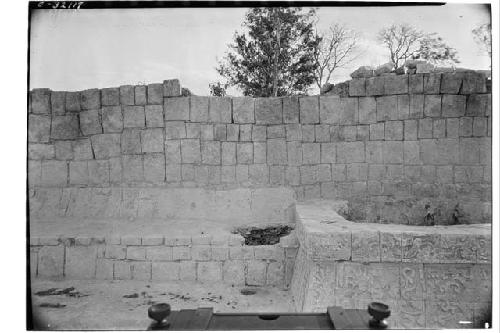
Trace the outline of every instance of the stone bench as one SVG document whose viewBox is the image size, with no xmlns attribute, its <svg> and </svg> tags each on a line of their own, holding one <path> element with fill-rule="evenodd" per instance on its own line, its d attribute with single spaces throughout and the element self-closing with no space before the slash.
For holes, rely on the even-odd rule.
<svg viewBox="0 0 500 333">
<path fill-rule="evenodd" d="M 459 321 L 478 321 L 481 316 L 491 305 L 491 225 L 486 224 L 426 227 L 349 222 L 337 213 L 346 207 L 339 202 L 316 201 L 296 204 L 296 231 L 300 245 L 291 287 L 298 311 L 323 311 L 327 305 L 337 305 L 349 308 L 365 308 L 369 302 L 377 300 L 388 304 L 392 309 L 391 323 L 393 327 L 406 328 L 421 328 L 460 327 Z"/>
</svg>

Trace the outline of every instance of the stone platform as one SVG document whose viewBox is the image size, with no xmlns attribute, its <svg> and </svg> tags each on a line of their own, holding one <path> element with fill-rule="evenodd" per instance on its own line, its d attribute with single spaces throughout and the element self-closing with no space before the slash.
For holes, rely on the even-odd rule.
<svg viewBox="0 0 500 333">
<path fill-rule="evenodd" d="M 349 308 L 366 308 L 368 303 L 375 300 L 387 303 L 393 310 L 391 318 L 394 328 L 443 328 L 464 327 L 459 321 L 476 322 L 491 305 L 491 225 L 468 225 L 425 227 L 383 224 L 355 223 L 346 220 L 337 213 L 344 205 L 327 201 L 313 201 L 296 205 L 296 230 L 300 244 L 291 289 L 298 311 L 322 311 L 326 305 L 337 305 Z"/>
</svg>

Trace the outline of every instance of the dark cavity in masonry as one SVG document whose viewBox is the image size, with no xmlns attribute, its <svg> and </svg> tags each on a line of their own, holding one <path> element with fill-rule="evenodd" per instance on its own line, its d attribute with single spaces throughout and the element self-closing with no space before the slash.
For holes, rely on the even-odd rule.
<svg viewBox="0 0 500 333">
<path fill-rule="evenodd" d="M 249 227 L 239 228 L 233 233 L 240 234 L 245 240 L 245 245 L 273 245 L 279 243 L 281 237 L 288 235 L 294 229 L 290 226 L 286 225 L 275 225 L 277 226 L 261 227 Z"/>
</svg>

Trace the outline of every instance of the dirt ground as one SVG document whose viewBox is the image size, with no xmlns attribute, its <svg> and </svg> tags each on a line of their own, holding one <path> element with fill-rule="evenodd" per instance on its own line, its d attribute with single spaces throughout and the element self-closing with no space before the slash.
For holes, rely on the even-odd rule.
<svg viewBox="0 0 500 333">
<path fill-rule="evenodd" d="M 154 303 L 170 303 L 172 310 L 191 309 L 199 307 L 213 307 L 215 312 L 295 312 L 294 305 L 290 293 L 276 288 L 251 288 L 257 292 L 253 295 L 244 295 L 240 292 L 244 287 L 235 287 L 222 283 L 176 282 L 106 281 L 63 280 L 59 281 L 37 280 L 31 282 L 32 294 L 33 312 L 35 319 L 40 325 L 39 329 L 62 330 L 145 330 L 151 322 L 147 315 L 147 308 Z"/>
</svg>

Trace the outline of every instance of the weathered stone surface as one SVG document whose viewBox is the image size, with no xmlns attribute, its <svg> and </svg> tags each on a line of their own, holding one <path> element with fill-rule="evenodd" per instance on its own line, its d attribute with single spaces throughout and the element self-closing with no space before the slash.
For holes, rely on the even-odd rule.
<svg viewBox="0 0 500 333">
<path fill-rule="evenodd" d="M 65 277 L 69 278 L 78 279 L 91 279 L 95 277 L 95 272 L 97 252 L 95 247 L 79 246 L 74 247 L 66 247 L 65 260 L 66 258 L 65 267 Z"/>
<path fill-rule="evenodd" d="M 403 140 L 403 122 L 401 121 L 389 121 L 385 122 L 385 140 Z"/>
<path fill-rule="evenodd" d="M 388 95 L 401 94 L 407 94 L 409 90 L 409 82 L 408 75 L 397 75 L 393 76 L 386 76 L 384 79 L 384 94 Z"/>
<path fill-rule="evenodd" d="M 94 134 L 102 134 L 102 126 L 100 120 L 100 116 L 98 110 L 90 110 L 86 111 L 80 112 L 80 128 L 83 135 L 88 136 Z"/>
<path fill-rule="evenodd" d="M 268 125 L 269 124 L 282 124 L 283 122 L 282 100 L 279 98 L 256 98 L 255 101 L 255 123 Z"/>
<path fill-rule="evenodd" d="M 201 146 L 201 150 L 202 162 L 203 164 L 220 165 L 221 161 L 221 146 L 220 142 L 216 141 L 202 141 Z"/>
<path fill-rule="evenodd" d="M 366 79 L 366 95 L 369 96 L 379 96 L 384 94 L 384 77 L 374 77 Z"/>
<path fill-rule="evenodd" d="M 381 262 L 402 262 L 402 235 L 400 234 L 384 232 L 380 232 L 380 242 Z"/>
<path fill-rule="evenodd" d="M 243 125 L 239 125 L 239 141 L 252 141 L 252 130 L 254 126 L 260 126 L 258 125 L 245 124 Z M 268 128 L 264 126 L 263 128 L 265 129 Z"/>
<path fill-rule="evenodd" d="M 125 129 L 121 135 L 121 152 L 124 154 L 140 154 L 142 151 L 140 133 L 140 129 Z"/>
<path fill-rule="evenodd" d="M 359 107 L 359 123 L 364 124 L 369 124 L 374 123 L 377 121 L 376 114 L 376 101 L 374 97 L 360 97 L 358 101 Z"/>
<path fill-rule="evenodd" d="M 119 88 L 105 88 L 101 90 L 101 105 L 104 106 L 110 106 L 119 105 L 120 103 L 120 97 Z"/>
<path fill-rule="evenodd" d="M 66 115 L 62 116 L 52 116 L 51 136 L 50 134 L 51 139 L 61 139 L 59 140 L 76 139 L 79 135 L 79 126 L 78 117 L 75 115 Z"/>
<path fill-rule="evenodd" d="M 115 261 L 113 271 L 114 269 L 114 280 L 130 280 L 132 276 L 132 272 L 131 263 L 123 261 Z"/>
<path fill-rule="evenodd" d="M 72 142 L 73 155 L 75 160 L 89 160 L 94 158 L 90 139 L 81 139 L 77 140 L 76 140 Z"/>
<path fill-rule="evenodd" d="M 475 251 L 476 245 L 475 238 L 471 236 L 465 235 L 450 235 L 442 234 L 441 237 L 440 262 L 445 263 L 475 263 L 476 259 Z"/>
<path fill-rule="evenodd" d="M 180 264 L 176 262 L 152 262 L 152 281 L 172 281 L 179 280 L 180 276 Z"/>
<path fill-rule="evenodd" d="M 190 114 L 189 119 L 193 122 L 207 122 L 209 118 L 209 97 L 190 96 Z"/>
<path fill-rule="evenodd" d="M 232 119 L 231 98 L 225 97 L 209 97 L 209 105 L 208 118 L 210 122 L 219 123 L 231 123 Z"/>
<path fill-rule="evenodd" d="M 266 273 L 267 265 L 264 261 L 252 260 L 247 262 L 246 284 L 252 286 L 264 286 L 266 281 Z"/>
<path fill-rule="evenodd" d="M 164 138 L 163 133 L 163 129 L 159 128 L 157 129 L 151 129 L 141 130 L 140 134 L 140 138 L 142 147 L 142 152 L 147 153 L 152 153 L 163 152 Z"/>
<path fill-rule="evenodd" d="M 147 104 L 162 104 L 163 102 L 164 89 L 163 84 L 158 83 L 156 84 L 148 84 L 147 87 Z"/>
<path fill-rule="evenodd" d="M 282 98 L 283 110 L 283 122 L 286 124 L 290 124 L 299 123 L 299 98 L 297 97 L 292 96 L 290 97 L 284 97 Z"/>
<path fill-rule="evenodd" d="M 41 178 L 41 185 L 54 186 L 63 186 L 67 184 L 67 180 L 68 170 L 67 163 L 64 161 L 54 161 L 51 160 L 47 161 L 42 161 Z"/>
<path fill-rule="evenodd" d="M 139 182 L 144 180 L 143 163 L 141 155 L 122 155 L 122 180 L 125 182 Z"/>
<path fill-rule="evenodd" d="M 201 161 L 201 154 L 200 141 L 197 139 L 184 139 L 186 140 L 181 140 L 181 155 L 182 163 L 200 163 Z"/>
<path fill-rule="evenodd" d="M 99 134 L 91 137 L 91 141 L 94 154 L 96 159 L 104 159 L 112 157 L 116 157 L 120 156 L 121 151 L 120 144 L 120 134 Z"/>
<path fill-rule="evenodd" d="M 143 162 L 144 173 L 144 177 L 145 181 L 153 183 L 161 183 L 165 181 L 165 156 L 162 154 L 145 154 Z"/>
<path fill-rule="evenodd" d="M 134 105 L 135 103 L 135 87 L 131 85 L 125 85 L 119 87 L 120 103 L 122 105 Z"/>
<path fill-rule="evenodd" d="M 491 94 L 471 94 L 467 99 L 467 106 L 466 110 L 465 115 L 470 116 L 483 116 L 491 114 Z"/>
<path fill-rule="evenodd" d="M 145 108 L 146 127 L 151 128 L 160 127 L 164 127 L 163 107 L 160 105 L 146 105 Z"/>
<path fill-rule="evenodd" d="M 398 120 L 398 115 L 397 96 L 385 96 L 376 98 L 377 121 L 392 120 Z"/>
<path fill-rule="evenodd" d="M 79 112 L 81 109 L 81 97 L 80 92 L 66 92 L 65 97 L 65 110 L 68 112 Z"/>
<path fill-rule="evenodd" d="M 283 165 L 287 164 L 287 152 L 286 141 L 282 139 L 268 139 L 267 142 L 267 163 L 273 165 Z"/>
<path fill-rule="evenodd" d="M 357 232 L 353 232 L 352 237 L 352 261 L 363 262 L 380 262 L 380 237 L 378 232 L 369 232 L 365 233 Z"/>
<path fill-rule="evenodd" d="M 38 255 L 38 277 L 47 277 L 51 278 L 55 277 L 59 277 L 59 278 L 63 276 L 64 260 L 64 246 L 44 246 L 39 250 Z"/>
<path fill-rule="evenodd" d="M 69 183 L 73 185 L 84 185 L 88 184 L 89 180 L 88 169 L 88 165 L 87 161 L 74 161 L 69 163 Z"/>
<path fill-rule="evenodd" d="M 329 124 L 342 125 L 351 125 L 355 124 L 358 120 L 358 98 L 349 98 L 327 97 L 321 97 L 320 101 L 321 105 L 320 113 L 321 123 Z"/>
<path fill-rule="evenodd" d="M 440 250 L 440 235 L 429 235 L 409 234 L 403 233 L 402 238 L 402 244 L 403 262 L 417 262 L 430 263 L 439 262 Z"/>
<path fill-rule="evenodd" d="M 445 94 L 458 94 L 461 86 L 462 84 L 463 74 L 461 73 L 443 73 L 441 77 L 441 82 L 440 93 Z"/>
<path fill-rule="evenodd" d="M 342 163 L 365 162 L 365 148 L 363 142 L 345 142 L 343 143 L 338 143 L 336 153 L 337 162 Z"/>
<path fill-rule="evenodd" d="M 255 109 L 254 103 L 254 99 L 249 97 L 236 97 L 232 99 L 233 114 L 232 115 L 234 123 L 244 124 L 249 123 L 255 123 L 254 109 Z"/>
<path fill-rule="evenodd" d="M 174 97 L 181 96 L 181 92 L 182 92 L 179 80 L 177 79 L 170 79 L 172 80 L 167 80 L 163 81 L 163 96 L 166 97 Z"/>
<path fill-rule="evenodd" d="M 431 73 L 429 74 L 424 74 L 424 93 L 427 94 L 439 94 L 440 92 L 441 80 L 441 74 L 435 73 Z"/>
<path fill-rule="evenodd" d="M 89 184 L 94 185 L 106 185 L 110 182 L 109 165 L 109 160 L 103 160 L 101 161 L 97 160 L 88 161 Z"/>
<path fill-rule="evenodd" d="M 383 74 L 390 73 L 393 69 L 395 67 L 394 63 L 390 62 L 388 62 L 377 67 L 374 72 L 375 75 L 379 76 Z"/>
<path fill-rule="evenodd" d="M 104 133 L 120 133 L 123 129 L 123 119 L 122 110 L 120 106 L 113 106 L 111 107 L 103 107 L 101 110 L 102 121 L 102 125 Z"/>
<path fill-rule="evenodd" d="M 267 147 L 265 142 L 254 142 L 253 145 L 254 145 L 253 150 L 254 159 L 254 163 L 259 164 L 265 164 L 267 161 Z"/>
<path fill-rule="evenodd" d="M 96 259 L 96 279 L 101 280 L 112 280 L 113 278 L 113 262 L 112 260 L 104 259 Z"/>
<path fill-rule="evenodd" d="M 51 110 L 53 115 L 60 115 L 65 114 L 66 110 L 65 109 L 65 98 L 66 92 L 62 91 L 53 91 L 52 90 L 50 99 L 51 103 Z"/>
<path fill-rule="evenodd" d="M 300 117 L 300 123 L 305 124 L 316 124 L 320 122 L 320 117 L 319 104 L 320 104 L 317 96 L 313 96 L 309 97 L 299 97 Z"/>
<path fill-rule="evenodd" d="M 164 98 L 164 105 L 165 119 L 166 121 L 173 120 L 189 120 L 189 97 L 175 97 L 171 98 Z"/>
<path fill-rule="evenodd" d="M 140 85 L 134 87 L 135 103 L 135 105 L 146 105 L 147 103 L 147 87 L 142 85 Z"/>
<path fill-rule="evenodd" d="M 144 128 L 145 126 L 145 116 L 144 107 L 142 106 L 124 106 L 123 109 L 123 124 L 124 128 Z"/>
<path fill-rule="evenodd" d="M 367 78 L 371 77 L 375 75 L 374 72 L 373 68 L 369 66 L 362 66 L 360 67 L 350 74 L 351 78 Z"/>
<path fill-rule="evenodd" d="M 101 97 L 99 89 L 87 89 L 89 90 L 85 90 L 80 93 L 81 99 L 80 101 L 82 110 L 92 110 L 99 109 L 101 106 Z"/>
<path fill-rule="evenodd" d="M 422 74 L 416 74 L 412 75 L 409 75 L 409 93 L 412 94 L 422 94 L 424 91 L 424 75 Z"/>
<path fill-rule="evenodd" d="M 28 132 L 28 142 L 48 142 L 50 138 L 51 120 L 50 116 L 34 115 L 29 115 Z"/>
<path fill-rule="evenodd" d="M 223 262 L 223 279 L 225 282 L 237 285 L 245 285 L 245 265 L 244 261 L 238 260 L 228 260 Z"/>
<path fill-rule="evenodd" d="M 165 138 L 166 140 L 175 139 L 182 139 L 187 137 L 186 128 L 185 123 L 182 121 L 166 121 L 165 124 Z"/>
<path fill-rule="evenodd" d="M 208 261 L 210 262 L 198 262 L 197 269 L 197 276 L 199 281 L 204 281 L 208 282 L 221 281 L 222 279 L 222 263 L 220 262 L 212 262 Z"/>
<path fill-rule="evenodd" d="M 481 73 L 476 73 L 468 72 L 463 74 L 463 79 L 462 86 L 460 92 L 462 94 L 486 93 L 487 90 L 486 85 L 486 79 L 485 75 Z"/>
<path fill-rule="evenodd" d="M 466 97 L 462 95 L 442 95 L 442 117 L 461 117 L 465 115 Z"/>
<path fill-rule="evenodd" d="M 55 158 L 59 160 L 69 160 L 73 159 L 73 150 L 72 141 L 56 141 L 54 142 L 55 152 Z"/>
<path fill-rule="evenodd" d="M 253 162 L 253 144 L 251 143 L 237 143 L 236 145 L 236 149 L 237 163 L 240 164 L 252 164 Z"/>
<path fill-rule="evenodd" d="M 363 78 L 356 78 L 349 81 L 349 96 L 365 96 L 366 94 L 366 86 L 365 79 Z"/>
</svg>

